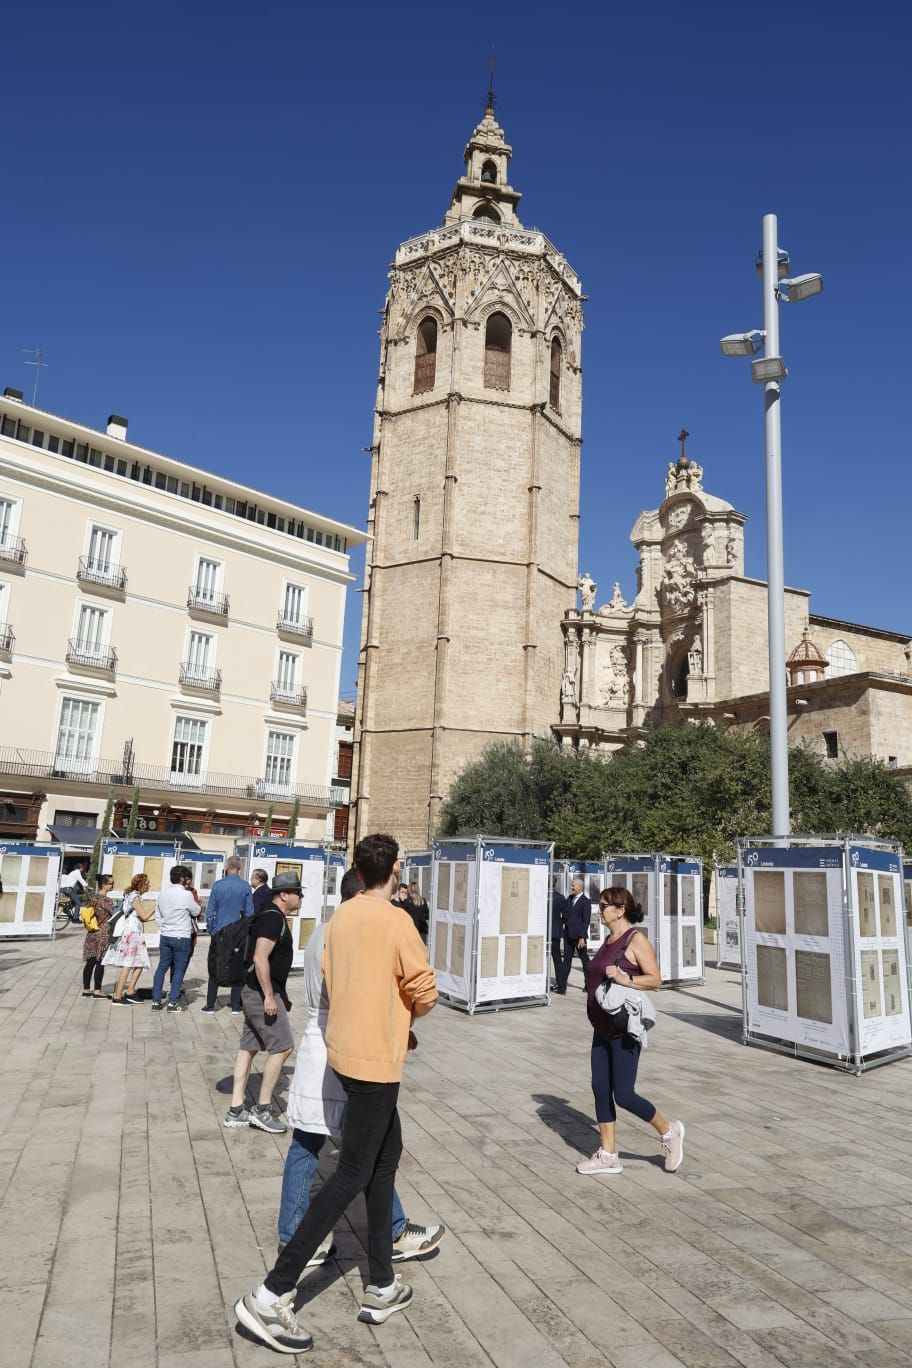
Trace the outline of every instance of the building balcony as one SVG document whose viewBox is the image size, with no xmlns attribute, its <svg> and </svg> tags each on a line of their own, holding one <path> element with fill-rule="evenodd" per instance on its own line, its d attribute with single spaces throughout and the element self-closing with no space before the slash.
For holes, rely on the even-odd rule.
<svg viewBox="0 0 912 1368">
<path fill-rule="evenodd" d="M 229 596 L 222 594 L 209 593 L 197 587 L 191 587 L 188 592 L 187 601 L 187 608 L 189 612 L 216 619 L 227 619 L 229 611 Z"/>
<path fill-rule="evenodd" d="M 68 642 L 65 658 L 67 664 L 78 668 L 106 674 L 115 674 L 117 667 L 117 651 L 112 647 L 71 638 Z"/>
<path fill-rule="evenodd" d="M 277 681 L 273 681 L 271 685 L 270 697 L 274 704 L 296 710 L 301 713 L 306 713 L 307 703 L 307 690 L 291 688 Z"/>
<path fill-rule="evenodd" d="M 127 788 L 139 787 L 147 794 L 185 791 L 210 798 L 269 799 L 290 803 L 298 798 L 302 807 L 324 811 L 348 804 L 348 793 L 341 788 L 302 784 L 278 783 L 266 778 L 214 772 L 182 773 L 165 766 L 146 765 L 133 761 L 126 771 L 123 758 L 116 760 L 59 756 L 55 753 L 0 746 L 0 776 L 42 781 L 64 779 L 106 790 L 112 786 Z"/>
<path fill-rule="evenodd" d="M 280 610 L 277 617 L 277 630 L 280 635 L 308 643 L 312 643 L 314 631 L 314 624 L 311 616 L 290 617 Z"/>
<path fill-rule="evenodd" d="M 183 688 L 209 693 L 216 694 L 221 691 L 222 675 L 221 670 L 204 668 L 188 662 L 184 662 L 180 665 L 179 676 L 179 685 Z"/>
<path fill-rule="evenodd" d="M 112 590 L 119 593 L 125 592 L 127 584 L 127 576 L 124 568 L 112 562 L 95 560 L 86 556 L 78 558 L 77 581 L 84 586 Z"/>
<path fill-rule="evenodd" d="M 9 624 L 0 622 L 0 654 L 7 656 L 11 655 L 13 651 L 15 643 L 15 634 Z"/>
<path fill-rule="evenodd" d="M 7 535 L 0 538 L 0 564 L 7 570 L 17 570 L 24 573 L 27 560 L 27 550 L 25 542 L 22 538 Z"/>
</svg>

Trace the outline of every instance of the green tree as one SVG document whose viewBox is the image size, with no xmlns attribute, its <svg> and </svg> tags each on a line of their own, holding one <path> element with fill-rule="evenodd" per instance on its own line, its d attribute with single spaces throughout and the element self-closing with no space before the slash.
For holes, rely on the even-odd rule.
<svg viewBox="0 0 912 1368">
<path fill-rule="evenodd" d="M 275 808 L 274 804 L 270 803 L 267 810 L 263 830 L 263 837 L 268 840 L 271 834 Z"/>
<path fill-rule="evenodd" d="M 526 760 L 517 742 L 498 742 L 489 746 L 478 760 L 467 765 L 455 781 L 440 811 L 437 834 L 441 836 L 462 836 L 478 834 L 503 835 L 535 840 L 551 840 L 564 808 L 571 801 L 576 773 L 585 768 L 602 768 L 600 763 L 583 754 L 561 751 L 554 743 L 536 738 L 532 745 L 530 757 Z"/>
<path fill-rule="evenodd" d="M 300 813 L 300 797 L 295 797 L 288 821 L 287 836 L 288 843 L 292 844 L 296 836 Z"/>
<path fill-rule="evenodd" d="M 140 791 L 138 787 L 134 787 L 132 795 L 131 805 L 126 826 L 126 839 L 132 839 L 135 835 L 138 823 L 140 800 Z"/>
<path fill-rule="evenodd" d="M 94 845 L 86 878 L 86 882 L 89 887 L 94 887 L 97 879 L 101 859 L 102 843 L 107 838 L 110 831 L 115 798 L 113 788 L 109 788 L 99 835 Z"/>
</svg>

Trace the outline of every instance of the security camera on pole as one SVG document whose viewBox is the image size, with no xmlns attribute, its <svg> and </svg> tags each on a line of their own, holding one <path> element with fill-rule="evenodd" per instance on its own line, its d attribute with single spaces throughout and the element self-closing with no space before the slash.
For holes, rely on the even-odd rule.
<svg viewBox="0 0 912 1368">
<path fill-rule="evenodd" d="M 764 330 L 726 336 L 720 342 L 723 355 L 756 357 L 751 363 L 752 380 L 764 386 L 765 420 L 769 667 L 770 679 L 769 702 L 772 785 L 772 829 L 775 837 L 787 837 L 790 832 L 787 717 L 781 449 L 780 385 L 788 373 L 779 350 L 779 301 L 797 302 L 823 291 L 823 277 L 815 273 L 789 278 L 789 254 L 778 246 L 777 215 L 767 214 L 762 219 L 762 250 L 756 266 L 762 275 L 764 318 Z M 756 356 L 763 341 L 763 357 Z"/>
</svg>

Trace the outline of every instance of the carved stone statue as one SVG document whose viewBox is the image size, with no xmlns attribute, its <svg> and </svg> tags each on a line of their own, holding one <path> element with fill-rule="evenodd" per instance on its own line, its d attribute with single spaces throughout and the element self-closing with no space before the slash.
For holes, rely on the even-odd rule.
<svg viewBox="0 0 912 1368">
<path fill-rule="evenodd" d="M 695 592 L 694 586 L 695 568 L 694 562 L 688 554 L 684 542 L 677 539 L 673 544 L 665 566 L 663 577 L 658 591 L 661 604 L 673 615 L 684 615 L 694 602 Z"/>
<path fill-rule="evenodd" d="M 702 675 L 703 671 L 703 649 L 701 637 L 697 634 L 689 651 L 688 656 L 688 665 L 690 674 L 694 676 Z"/>
<path fill-rule="evenodd" d="M 619 581 L 614 583 L 612 597 L 608 606 L 614 610 L 626 610 L 626 604 L 623 598 Z"/>
<path fill-rule="evenodd" d="M 737 559 L 737 545 L 734 535 L 730 533 L 727 539 L 725 548 L 726 566 L 735 566 Z"/>
<path fill-rule="evenodd" d="M 581 598 L 581 606 L 583 611 L 592 611 L 595 599 L 597 584 L 587 572 L 579 578 L 578 582 Z"/>
<path fill-rule="evenodd" d="M 703 561 L 704 565 L 711 565 L 715 563 L 714 533 L 711 524 L 707 523 L 703 523 L 701 530 L 703 545 Z"/>
<path fill-rule="evenodd" d="M 561 692 L 561 706 L 573 708 L 576 706 L 576 681 L 573 673 L 568 667 L 564 672 L 562 677 Z"/>
<path fill-rule="evenodd" d="M 697 492 L 702 491 L 703 467 L 691 459 L 685 475 L 687 488 L 693 492 Z"/>
<path fill-rule="evenodd" d="M 603 705 L 618 708 L 627 708 L 630 697 L 630 684 L 628 670 L 627 649 L 620 644 L 612 647 L 603 667 L 605 677 L 600 689 L 600 700 Z"/>
<path fill-rule="evenodd" d="M 675 492 L 676 484 L 676 467 L 674 462 L 669 461 L 668 466 L 665 483 L 665 492 L 666 498 L 671 496 Z"/>
</svg>

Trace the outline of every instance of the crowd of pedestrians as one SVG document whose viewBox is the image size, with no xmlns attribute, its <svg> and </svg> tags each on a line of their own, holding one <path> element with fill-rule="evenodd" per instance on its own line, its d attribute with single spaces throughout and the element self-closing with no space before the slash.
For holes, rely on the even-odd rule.
<svg viewBox="0 0 912 1368">
<path fill-rule="evenodd" d="M 252 1335 L 275 1350 L 294 1355 L 312 1347 L 312 1337 L 297 1319 L 293 1303 L 303 1270 L 324 1263 L 335 1255 L 334 1228 L 352 1200 L 363 1191 L 367 1210 L 369 1280 L 362 1297 L 358 1319 L 378 1325 L 411 1303 L 412 1291 L 392 1265 L 434 1252 L 444 1236 L 444 1226 L 409 1222 L 394 1185 L 403 1140 L 397 1105 L 406 1057 L 418 1044 L 412 1025 L 437 1002 L 435 972 L 428 960 L 428 908 L 417 883 L 401 883 L 398 847 L 392 837 L 377 834 L 357 843 L 353 867 L 343 877 L 340 903 L 328 923 L 315 923 L 304 956 L 300 984 L 307 1012 L 286 1108 L 292 1131 L 281 1180 L 276 1261 L 261 1283 L 235 1303 L 237 1319 Z M 295 951 L 289 924 L 301 906 L 300 875 L 254 869 L 248 884 L 240 858 L 230 857 L 210 894 L 204 917 L 210 935 L 204 1015 L 217 1011 L 219 988 L 228 988 L 231 1013 L 245 1017 L 234 1063 L 231 1104 L 223 1120 L 227 1129 L 252 1128 L 278 1137 L 287 1130 L 273 1099 L 295 1045 L 289 1014 L 288 982 Z M 574 957 L 581 960 L 592 1037 L 590 1064 L 599 1146 L 576 1166 L 582 1176 L 616 1175 L 623 1171 L 616 1140 L 617 1108 L 628 1111 L 656 1130 L 667 1171 L 676 1172 L 683 1160 L 685 1128 L 680 1120 L 668 1120 L 636 1089 L 643 1035 L 633 1030 L 626 1011 L 619 1015 L 615 994 L 634 1012 L 643 992 L 662 986 L 655 952 L 644 930 L 642 911 L 625 887 L 604 888 L 599 897 L 599 915 L 605 938 L 590 960 L 587 947 L 592 911 L 582 878 L 573 879 L 568 899 L 555 890 L 551 900 L 551 950 L 555 994 L 566 995 Z M 182 988 L 197 936 L 200 907 L 189 866 L 175 865 L 153 904 L 146 875 L 134 876 L 116 913 L 111 876 L 99 876 L 91 908 L 84 908 L 83 996 L 101 998 L 105 966 L 119 969 L 112 1001 L 116 1005 L 135 1004 L 138 979 L 151 965 L 143 928 L 155 916 L 160 933 L 159 958 L 152 984 L 152 1010 L 183 1011 Z M 314 1180 L 328 1136 L 340 1147 L 337 1166 L 313 1197 Z M 247 1096 L 256 1055 L 265 1055 L 256 1101 Z"/>
</svg>

